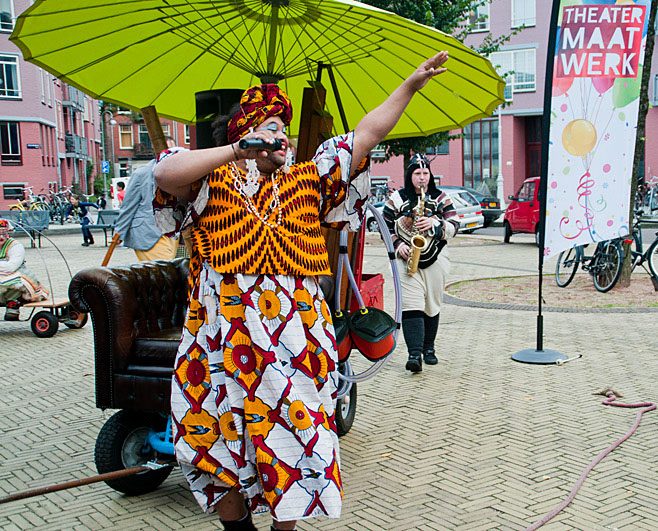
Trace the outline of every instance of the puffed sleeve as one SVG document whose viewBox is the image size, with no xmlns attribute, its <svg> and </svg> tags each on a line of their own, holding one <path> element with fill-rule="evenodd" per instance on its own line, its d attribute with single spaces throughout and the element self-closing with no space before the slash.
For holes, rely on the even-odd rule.
<svg viewBox="0 0 658 531">
<path fill-rule="evenodd" d="M 198 220 L 206 206 L 209 196 L 208 179 L 205 177 L 191 184 L 189 201 L 184 200 L 160 189 L 154 182 L 154 192 L 153 207 L 156 224 L 163 235 L 177 238 L 183 230 L 192 225 Z M 166 158 L 187 149 L 180 147 L 175 147 L 162 152 L 158 158 L 156 165 Z"/>
<path fill-rule="evenodd" d="M 370 192 L 370 156 L 365 157 L 359 164 L 354 173 L 350 175 L 350 170 L 352 163 L 352 153 L 354 132 L 332 138 L 324 142 L 317 150 L 313 160 L 317 167 L 320 178 L 321 195 L 320 212 L 320 221 L 324 225 L 339 229 L 346 227 L 353 232 L 358 230 L 364 217 L 365 208 Z"/>
<path fill-rule="evenodd" d="M 18 270 L 24 262 L 26 252 L 24 246 L 20 243 L 14 240 L 11 243 L 7 251 L 5 259 L 0 260 L 0 274 L 9 274 Z"/>
</svg>

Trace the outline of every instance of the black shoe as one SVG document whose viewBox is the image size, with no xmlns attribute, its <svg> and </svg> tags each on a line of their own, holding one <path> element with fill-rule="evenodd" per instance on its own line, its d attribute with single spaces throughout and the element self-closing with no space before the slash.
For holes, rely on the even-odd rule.
<svg viewBox="0 0 658 531">
<path fill-rule="evenodd" d="M 418 373 L 422 371 L 422 359 L 420 354 L 409 354 L 408 360 L 405 366 L 405 369 L 410 371 L 413 373 Z"/>
<path fill-rule="evenodd" d="M 86 247 L 89 246 L 89 243 L 85 241 L 85 243 L 84 241 L 81 245 Z"/>
<path fill-rule="evenodd" d="M 430 365 L 434 365 L 438 364 L 438 360 L 435 355 L 434 350 L 427 350 L 423 355 L 423 359 L 425 364 Z"/>
<path fill-rule="evenodd" d="M 5 312 L 4 320 L 7 321 L 18 321 L 20 316 L 19 314 L 19 310 L 15 309 L 17 310 L 7 308 Z"/>
</svg>

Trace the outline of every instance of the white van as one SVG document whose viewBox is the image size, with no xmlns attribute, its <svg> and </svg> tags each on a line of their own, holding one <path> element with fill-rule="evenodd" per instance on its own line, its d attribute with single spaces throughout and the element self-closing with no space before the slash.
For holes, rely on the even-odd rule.
<svg viewBox="0 0 658 531">
<path fill-rule="evenodd" d="M 108 208 L 115 210 L 119 210 L 120 206 L 119 201 L 117 198 L 118 189 L 116 185 L 120 182 L 124 183 L 125 188 L 124 189 L 128 187 L 128 183 L 131 177 L 118 177 L 111 180 L 110 195 L 110 200 L 108 204 Z"/>
</svg>

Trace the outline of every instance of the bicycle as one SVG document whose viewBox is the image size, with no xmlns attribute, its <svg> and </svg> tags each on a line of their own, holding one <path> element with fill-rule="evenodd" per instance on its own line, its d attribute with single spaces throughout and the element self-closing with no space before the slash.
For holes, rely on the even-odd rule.
<svg viewBox="0 0 658 531">
<path fill-rule="evenodd" d="M 655 233 L 656 237 L 648 248 L 646 252 L 643 252 L 643 245 L 641 227 L 641 222 L 643 221 L 640 217 L 636 216 L 633 225 L 632 239 L 626 239 L 624 243 L 634 244 L 635 249 L 630 249 L 632 259 L 631 266 L 631 272 L 640 264 L 650 276 L 655 290 L 658 291 L 658 232 Z M 645 266 L 645 261 L 648 265 L 649 269 Z"/>
<path fill-rule="evenodd" d="M 12 211 L 45 210 L 50 210 L 47 204 L 41 200 L 39 196 L 33 194 L 32 190 L 34 186 L 28 186 L 24 188 L 24 196 L 27 195 L 24 199 L 20 200 L 16 203 L 12 205 L 9 205 L 9 210 Z"/>
<path fill-rule="evenodd" d="M 579 266 L 585 271 L 589 272 L 592 277 L 595 288 L 600 292 L 605 293 L 614 287 L 621 273 L 623 258 L 623 251 L 620 238 L 616 239 L 598 242 L 594 252 L 590 257 L 585 254 L 585 245 L 575 246 L 560 253 L 556 267 L 555 275 L 557 286 L 562 287 L 567 287 L 573 279 Z"/>
</svg>

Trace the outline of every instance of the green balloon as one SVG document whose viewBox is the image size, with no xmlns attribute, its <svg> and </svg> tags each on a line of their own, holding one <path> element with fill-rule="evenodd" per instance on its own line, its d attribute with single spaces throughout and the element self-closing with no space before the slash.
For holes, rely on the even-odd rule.
<svg viewBox="0 0 658 531">
<path fill-rule="evenodd" d="M 613 88 L 613 104 L 615 108 L 622 108 L 639 98 L 640 92 L 642 73 L 642 66 L 639 66 L 637 77 L 633 78 L 618 78 L 614 81 Z"/>
</svg>

